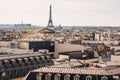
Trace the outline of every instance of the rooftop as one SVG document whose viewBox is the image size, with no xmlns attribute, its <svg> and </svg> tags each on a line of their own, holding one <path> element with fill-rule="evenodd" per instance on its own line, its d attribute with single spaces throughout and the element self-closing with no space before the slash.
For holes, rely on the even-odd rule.
<svg viewBox="0 0 120 80">
<path fill-rule="evenodd" d="M 0 53 L 3 52 L 3 53 L 14 54 L 20 54 L 33 53 L 33 51 L 31 50 L 24 49 L 14 48 L 2 47 L 0 49 Z"/>
<path fill-rule="evenodd" d="M 40 56 L 44 55 L 40 53 L 37 53 L 33 54 L 20 54 L 16 55 L 18 54 L 10 55 L 0 55 L 0 60 L 12 59 L 16 58 L 15 59 L 17 58 L 28 57 L 32 56 L 30 57 L 34 56 L 38 56 L 42 55 Z"/>
<path fill-rule="evenodd" d="M 120 74 L 120 68 L 113 68 L 111 69 L 107 68 L 109 69 L 97 68 L 65 68 L 61 67 L 63 68 L 59 67 L 44 67 L 31 71 L 33 72 L 37 72 L 50 73 L 62 73 L 75 74 L 86 74 L 90 75 L 88 74 L 95 75 L 109 75 Z"/>
<path fill-rule="evenodd" d="M 25 57 L 34 56 L 38 56 L 43 55 L 43 54 L 36 52 L 31 51 L 33 50 L 28 50 L 15 48 L 14 49 L 2 47 L 1 49 L 0 47 L 0 54 L 1 52 L 0 59 L 0 60 L 9 59 L 18 58 Z M 33 53 L 34 53 L 34 54 L 33 55 Z"/>
</svg>

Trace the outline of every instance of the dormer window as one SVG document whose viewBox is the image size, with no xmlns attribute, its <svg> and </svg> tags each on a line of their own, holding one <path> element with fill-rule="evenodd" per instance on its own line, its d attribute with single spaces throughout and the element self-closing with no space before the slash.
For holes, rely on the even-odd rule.
<svg viewBox="0 0 120 80">
<path fill-rule="evenodd" d="M 116 80 L 120 80 L 120 77 L 119 76 L 115 76 L 114 74 L 113 79 Z"/>
<path fill-rule="evenodd" d="M 109 79 L 105 76 L 104 76 L 100 79 L 103 80 L 107 80 Z"/>
<path fill-rule="evenodd" d="M 42 61 L 45 61 L 45 57 L 43 56 L 41 56 Z"/>
<path fill-rule="evenodd" d="M 60 80 L 60 76 L 62 75 L 59 74 L 55 74 L 54 79 L 55 80 Z"/>
<path fill-rule="evenodd" d="M 28 58 L 24 58 L 25 63 L 28 63 Z"/>
<path fill-rule="evenodd" d="M 80 80 L 80 76 L 79 75 L 75 75 L 74 78 L 74 80 Z"/>
<path fill-rule="evenodd" d="M 22 63 L 22 59 L 18 59 L 19 64 L 21 64 Z"/>
<path fill-rule="evenodd" d="M 50 56 L 46 56 L 48 61 L 49 59 L 50 61 Z"/>
<path fill-rule="evenodd" d="M 13 59 L 11 60 L 12 64 L 15 64 L 15 60 Z"/>
<path fill-rule="evenodd" d="M 36 80 L 42 80 L 42 73 L 38 73 L 36 76 Z"/>
<path fill-rule="evenodd" d="M 34 58 L 32 57 L 29 58 L 31 59 L 29 60 L 34 61 Z"/>
<path fill-rule="evenodd" d="M 0 60 L 0 68 L 2 66 L 2 62 Z"/>
<path fill-rule="evenodd" d="M 49 72 L 47 75 L 46 73 L 45 80 L 51 80 L 51 74 Z"/>
<path fill-rule="evenodd" d="M 86 75 L 86 80 L 92 80 L 92 76 L 88 75 L 87 77 Z"/>
<path fill-rule="evenodd" d="M 70 75 L 68 74 L 64 76 L 64 80 L 70 80 Z"/>
</svg>

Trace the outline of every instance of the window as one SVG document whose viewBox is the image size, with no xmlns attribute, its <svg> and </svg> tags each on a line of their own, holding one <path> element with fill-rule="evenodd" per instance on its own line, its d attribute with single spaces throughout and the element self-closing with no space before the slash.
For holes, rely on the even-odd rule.
<svg viewBox="0 0 120 80">
<path fill-rule="evenodd" d="M 45 76 L 45 80 L 51 80 L 51 74 L 49 73 Z"/>
<path fill-rule="evenodd" d="M 6 77 L 6 72 L 2 72 L 2 77 Z"/>
<path fill-rule="evenodd" d="M 42 80 L 42 73 L 38 73 L 36 76 L 36 80 Z"/>
<path fill-rule="evenodd" d="M 24 58 L 25 63 L 26 63 L 30 62 L 28 60 L 28 58 Z"/>
<path fill-rule="evenodd" d="M 54 79 L 55 80 L 60 80 L 60 76 L 62 75 L 59 74 L 55 74 Z"/>
<path fill-rule="evenodd" d="M 22 63 L 22 59 L 18 59 L 18 63 L 21 64 Z"/>
<path fill-rule="evenodd" d="M 92 76 L 88 75 L 87 77 L 86 75 L 86 80 L 92 80 Z"/>
<path fill-rule="evenodd" d="M 116 80 L 120 80 L 119 76 L 113 76 L 113 79 Z"/>
<path fill-rule="evenodd" d="M 81 80 L 79 78 L 81 77 L 79 75 L 75 75 L 74 78 L 74 80 Z"/>
<path fill-rule="evenodd" d="M 8 60 L 4 60 L 5 65 L 9 66 L 7 65 L 9 65 L 9 61 Z"/>
<path fill-rule="evenodd" d="M 34 61 L 34 58 L 32 57 L 29 58 L 31 59 L 29 60 Z"/>
<path fill-rule="evenodd" d="M 39 64 L 41 62 L 39 57 L 35 57 L 36 63 Z"/>
<path fill-rule="evenodd" d="M 2 62 L 0 60 L 0 68 L 2 66 Z"/>
<path fill-rule="evenodd" d="M 45 57 L 43 56 L 41 56 L 42 61 L 45 61 Z"/>
<path fill-rule="evenodd" d="M 100 79 L 103 80 L 107 80 L 109 79 L 105 76 L 104 76 Z"/>
<path fill-rule="evenodd" d="M 68 74 L 64 76 L 64 80 L 70 80 L 70 75 Z"/>
<path fill-rule="evenodd" d="M 50 61 L 50 56 L 46 56 L 48 61 L 49 59 Z"/>
<path fill-rule="evenodd" d="M 11 61 L 13 65 L 15 64 L 15 60 L 13 58 Z"/>
</svg>

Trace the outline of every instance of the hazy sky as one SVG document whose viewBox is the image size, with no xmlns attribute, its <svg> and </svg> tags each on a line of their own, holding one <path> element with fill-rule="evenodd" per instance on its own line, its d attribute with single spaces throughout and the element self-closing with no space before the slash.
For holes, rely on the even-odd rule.
<svg viewBox="0 0 120 80">
<path fill-rule="evenodd" d="M 65 25 L 72 25 L 70 26 L 79 25 L 97 25 L 95 26 L 104 25 L 111 25 L 120 26 L 120 0 L 0 0 L 0 24 L 5 23 L 13 24 L 16 23 L 20 23 L 23 21 L 24 23 L 28 23 L 40 25 L 46 26 L 48 24 L 49 14 L 49 5 L 52 4 L 53 20 L 54 25 L 60 25 L 58 24 Z"/>
</svg>

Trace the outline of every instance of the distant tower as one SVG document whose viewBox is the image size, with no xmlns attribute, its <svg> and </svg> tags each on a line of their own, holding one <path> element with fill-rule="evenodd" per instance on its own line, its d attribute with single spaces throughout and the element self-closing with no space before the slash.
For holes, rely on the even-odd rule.
<svg viewBox="0 0 120 80">
<path fill-rule="evenodd" d="M 52 19 L 52 6 L 50 4 L 50 8 L 49 17 L 48 26 L 46 27 L 50 28 L 54 28 L 53 22 Z"/>
</svg>

